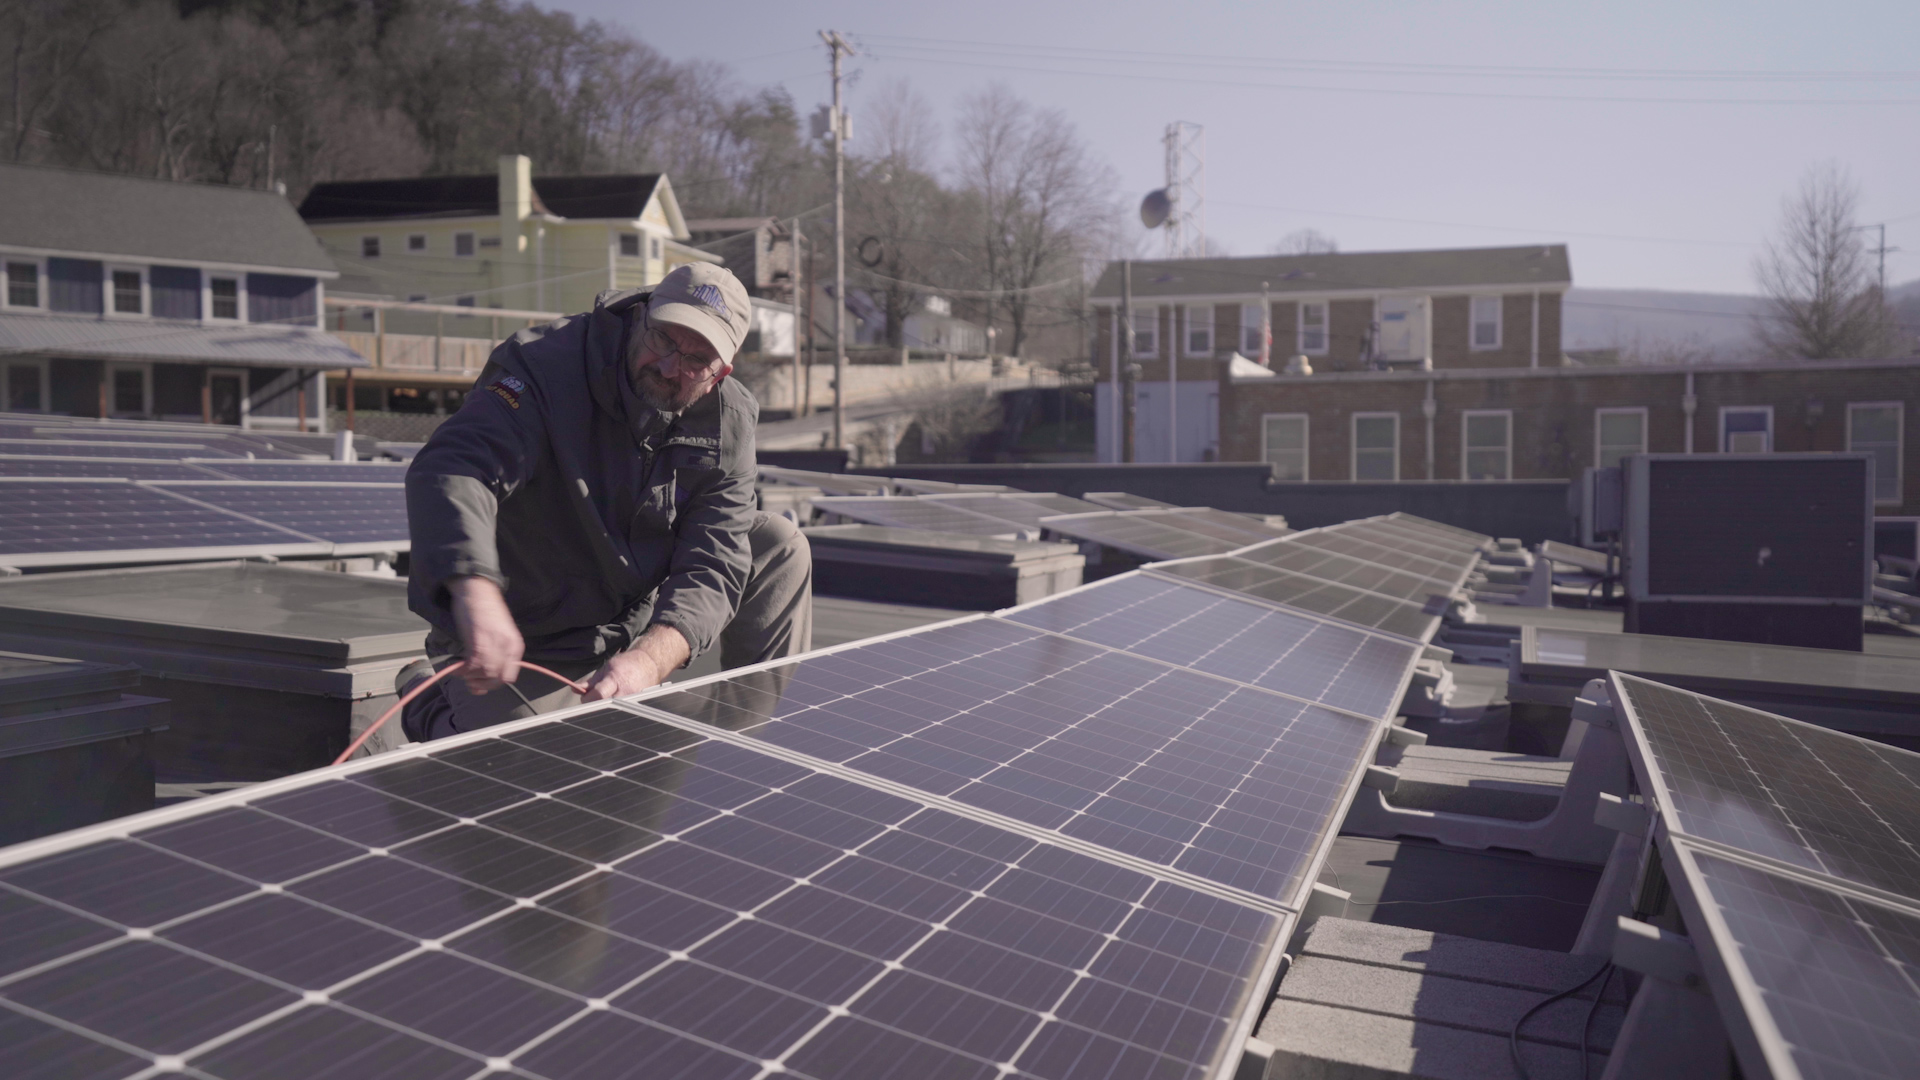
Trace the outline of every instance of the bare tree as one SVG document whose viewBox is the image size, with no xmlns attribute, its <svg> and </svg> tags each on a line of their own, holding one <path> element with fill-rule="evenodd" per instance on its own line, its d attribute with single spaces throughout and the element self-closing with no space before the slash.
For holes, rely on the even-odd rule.
<svg viewBox="0 0 1920 1080">
<path fill-rule="evenodd" d="M 1269 250 L 1272 255 L 1296 255 L 1334 253 L 1338 252 L 1338 243 L 1334 238 L 1311 228 L 1303 228 L 1291 232 L 1274 243 Z"/>
<path fill-rule="evenodd" d="M 1808 171 L 1796 192 L 1784 201 L 1778 235 L 1755 261 L 1754 270 L 1769 307 L 1755 327 L 1761 345 L 1776 356 L 1816 359 L 1876 356 L 1888 343 L 1884 308 L 1855 218 L 1859 200 L 1859 186 L 1843 168 L 1831 162 Z"/>
<path fill-rule="evenodd" d="M 961 149 L 959 173 L 975 205 L 982 278 L 996 295 L 987 308 L 987 323 L 994 325 L 996 310 L 1004 311 L 1009 327 L 1007 353 L 1020 357 L 1036 308 L 1050 306 L 1040 287 L 1060 280 L 1062 293 L 1076 280 L 1079 256 L 1113 220 L 1111 193 L 1115 183 L 1111 170 L 1094 159 L 1071 122 L 1059 111 L 1038 109 L 997 84 L 965 102 L 959 125 Z"/>
<path fill-rule="evenodd" d="M 864 127 L 863 143 L 872 150 L 855 159 L 849 182 L 851 241 L 858 259 L 855 275 L 869 280 L 884 316 L 888 346 L 899 348 L 905 346 L 905 325 L 935 284 L 947 276 L 953 260 L 951 198 L 931 172 L 940 132 L 928 102 L 901 80 L 881 86 Z"/>
</svg>

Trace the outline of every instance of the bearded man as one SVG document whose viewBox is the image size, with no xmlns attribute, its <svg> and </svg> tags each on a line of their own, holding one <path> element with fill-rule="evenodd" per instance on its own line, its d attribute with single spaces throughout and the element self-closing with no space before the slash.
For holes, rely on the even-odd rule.
<svg viewBox="0 0 1920 1080">
<path fill-rule="evenodd" d="M 757 401 L 730 373 L 750 324 L 750 298 L 731 272 L 708 264 L 678 266 L 651 290 L 601 293 L 592 311 L 519 332 L 497 347 L 461 409 L 437 429 L 407 470 L 406 489 L 411 537 L 410 607 L 428 621 L 427 655 L 395 679 L 402 694 L 434 668 L 464 657 L 466 670 L 429 688 L 403 712 L 403 727 L 415 742 L 438 738 L 576 704 L 583 699 L 552 679 L 519 669 L 523 658 L 588 684 L 588 702 L 652 688 L 717 643 L 729 669 L 807 650 L 811 636 L 811 560 L 805 537 L 790 521 L 755 509 Z"/>
</svg>

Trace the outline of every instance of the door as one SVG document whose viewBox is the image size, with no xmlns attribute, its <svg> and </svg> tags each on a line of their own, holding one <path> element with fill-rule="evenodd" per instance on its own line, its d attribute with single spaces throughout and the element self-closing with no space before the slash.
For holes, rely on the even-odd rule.
<svg viewBox="0 0 1920 1080">
<path fill-rule="evenodd" d="M 209 418 L 211 423 L 238 427 L 242 425 L 245 399 L 245 375 L 237 372 L 211 372 L 208 379 L 209 397 Z"/>
</svg>

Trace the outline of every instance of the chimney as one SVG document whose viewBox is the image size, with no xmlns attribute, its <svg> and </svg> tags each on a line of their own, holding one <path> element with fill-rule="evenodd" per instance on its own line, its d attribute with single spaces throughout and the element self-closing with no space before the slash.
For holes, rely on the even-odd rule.
<svg viewBox="0 0 1920 1080">
<path fill-rule="evenodd" d="M 523 155 L 504 155 L 499 158 L 498 192 L 502 245 L 504 251 L 524 251 L 527 241 L 521 229 L 521 223 L 532 214 L 533 194 L 530 159 Z"/>
</svg>

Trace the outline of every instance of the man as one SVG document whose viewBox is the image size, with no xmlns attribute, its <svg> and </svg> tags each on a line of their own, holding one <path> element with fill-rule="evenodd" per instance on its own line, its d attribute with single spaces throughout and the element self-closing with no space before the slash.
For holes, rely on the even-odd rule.
<svg viewBox="0 0 1920 1080">
<path fill-rule="evenodd" d="M 464 656 L 468 668 L 430 688 L 404 711 L 404 730 L 419 742 L 589 701 L 629 694 L 657 685 L 718 641 L 726 668 L 777 658 L 811 647 L 810 556 L 804 536 L 788 520 L 755 510 L 757 401 L 729 374 L 749 324 L 749 297 L 727 269 L 696 263 L 675 269 L 652 291 L 603 292 L 592 311 L 518 333 L 497 347 L 461 409 L 436 430 L 407 471 L 407 498 L 412 542 L 409 606 L 429 622 L 428 661 L 408 667 L 395 682 L 403 693 L 435 667 Z M 588 685 L 584 699 L 550 678 L 519 670 L 523 657 Z"/>
</svg>

